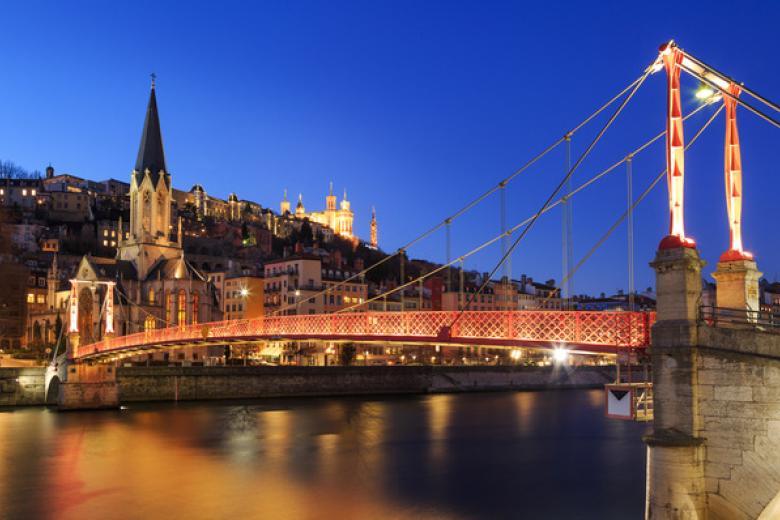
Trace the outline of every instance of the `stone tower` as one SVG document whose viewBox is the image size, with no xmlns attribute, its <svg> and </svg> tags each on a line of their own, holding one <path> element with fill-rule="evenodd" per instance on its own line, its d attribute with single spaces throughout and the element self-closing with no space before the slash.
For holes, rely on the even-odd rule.
<svg viewBox="0 0 780 520">
<path fill-rule="evenodd" d="M 118 250 L 118 259 L 134 261 L 140 279 L 144 279 L 150 267 L 160 258 L 177 258 L 181 256 L 181 250 L 177 242 L 170 240 L 172 191 L 171 176 L 167 171 L 164 153 L 156 97 L 155 84 L 153 80 L 135 167 L 131 173 L 130 200 L 130 236 Z"/>
<path fill-rule="evenodd" d="M 378 227 L 375 208 L 372 207 L 372 213 L 370 227 L 370 243 L 372 248 L 377 249 L 378 247 Z"/>
</svg>

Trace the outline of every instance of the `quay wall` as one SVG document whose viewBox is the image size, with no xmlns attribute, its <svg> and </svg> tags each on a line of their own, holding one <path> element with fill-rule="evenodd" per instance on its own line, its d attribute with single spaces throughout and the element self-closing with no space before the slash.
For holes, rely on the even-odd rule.
<svg viewBox="0 0 780 520">
<path fill-rule="evenodd" d="M 18 406 L 41 405 L 45 404 L 45 386 L 44 388 L 45 371 L 45 367 L 33 367 L 11 368 L 0 368 L 0 406 Z"/>
<path fill-rule="evenodd" d="M 270 367 L 121 367 L 117 369 L 119 402 L 236 399 L 275 397 L 428 393 L 589 388 L 597 388 L 614 381 L 615 367 L 453 367 L 431 366 L 377 367 Z M 45 367 L 29 368 L 0 368 L 0 407 L 46 405 Z"/>
<path fill-rule="evenodd" d="M 120 402 L 263 398 L 262 397 L 398 394 L 515 390 L 536 390 L 556 388 L 599 388 L 614 379 L 614 367 L 581 367 L 569 369 L 549 367 L 438 367 L 434 366 L 376 367 L 286 367 L 124 367 L 118 369 L 119 395 Z"/>
</svg>

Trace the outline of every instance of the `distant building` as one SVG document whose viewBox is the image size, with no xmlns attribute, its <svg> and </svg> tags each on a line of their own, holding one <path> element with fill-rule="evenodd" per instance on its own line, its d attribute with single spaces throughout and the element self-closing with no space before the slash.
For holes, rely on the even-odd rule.
<svg viewBox="0 0 780 520">
<path fill-rule="evenodd" d="M 265 314 L 264 309 L 264 281 L 263 277 L 240 275 L 228 277 L 224 281 L 224 292 L 223 309 L 224 319 L 229 320 L 236 320 L 249 319 L 261 317 Z"/>
<path fill-rule="evenodd" d="M 331 182 L 329 192 L 330 193 L 326 196 L 325 209 L 321 211 L 317 211 L 307 212 L 303 203 L 303 197 L 300 193 L 294 214 L 290 213 L 290 202 L 287 198 L 287 191 L 285 190 L 283 199 L 280 204 L 280 215 L 293 215 L 298 219 L 308 219 L 313 222 L 329 227 L 336 235 L 346 238 L 354 239 L 353 227 L 354 215 L 345 189 L 341 202 L 337 204 L 337 198 L 333 193 L 333 187 Z"/>
</svg>

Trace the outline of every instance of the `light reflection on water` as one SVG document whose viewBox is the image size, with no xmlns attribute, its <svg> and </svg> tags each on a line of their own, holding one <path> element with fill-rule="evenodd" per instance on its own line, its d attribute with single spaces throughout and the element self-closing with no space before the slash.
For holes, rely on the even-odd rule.
<svg viewBox="0 0 780 520">
<path fill-rule="evenodd" d="M 643 425 L 604 419 L 601 391 L 553 391 L 374 398 L 281 399 L 243 402 L 132 405 L 123 412 L 58 413 L 40 409 L 23 409 L 0 414 L 0 518 L 300 518 L 304 519 L 435 518 L 641 518 L 643 508 L 644 466 Z"/>
</svg>

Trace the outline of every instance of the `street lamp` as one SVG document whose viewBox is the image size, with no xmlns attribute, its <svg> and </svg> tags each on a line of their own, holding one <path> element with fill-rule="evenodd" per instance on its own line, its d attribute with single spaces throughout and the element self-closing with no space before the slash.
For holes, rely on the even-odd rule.
<svg viewBox="0 0 780 520">
<path fill-rule="evenodd" d="M 560 347 L 556 347 L 553 351 L 553 359 L 556 364 L 564 364 L 568 360 L 569 354 L 568 350 L 564 348 Z"/>
<path fill-rule="evenodd" d="M 713 103 L 721 99 L 720 93 L 707 84 L 702 82 L 699 87 L 695 93 L 696 98 L 704 103 Z"/>
</svg>

